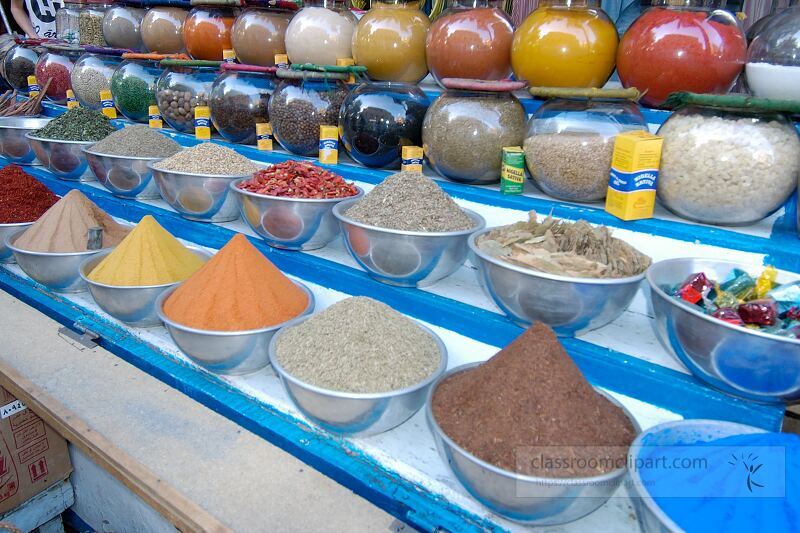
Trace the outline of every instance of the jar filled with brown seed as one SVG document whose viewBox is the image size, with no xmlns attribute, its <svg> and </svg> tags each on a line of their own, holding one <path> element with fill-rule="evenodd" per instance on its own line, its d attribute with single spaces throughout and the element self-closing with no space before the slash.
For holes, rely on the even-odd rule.
<svg viewBox="0 0 800 533">
<path fill-rule="evenodd" d="M 103 21 L 106 11 L 111 5 L 102 0 L 88 0 L 86 5 L 80 9 L 78 22 L 79 30 L 79 43 L 82 45 L 89 45 L 102 47 L 107 45 L 103 33 Z"/>
<path fill-rule="evenodd" d="M 162 61 L 161 65 L 164 69 L 156 85 L 156 101 L 160 112 L 165 122 L 179 132 L 194 133 L 194 111 L 197 106 L 208 106 L 212 86 L 218 74 L 221 62 L 171 60 L 167 59 Z"/>
<path fill-rule="evenodd" d="M 222 137 L 231 142 L 245 144 L 256 144 L 256 124 L 270 122 L 269 109 L 269 102 L 275 88 L 274 76 L 275 68 L 223 62 L 222 71 L 212 87 L 209 104 L 212 123 Z"/>
</svg>

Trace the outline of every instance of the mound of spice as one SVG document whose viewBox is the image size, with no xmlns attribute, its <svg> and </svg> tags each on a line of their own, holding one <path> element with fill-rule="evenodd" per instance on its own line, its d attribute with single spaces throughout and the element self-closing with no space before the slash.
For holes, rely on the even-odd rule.
<svg viewBox="0 0 800 533">
<path fill-rule="evenodd" d="M 92 151 L 108 155 L 130 157 L 168 157 L 182 151 L 182 146 L 158 131 L 146 125 L 135 125 L 122 128 L 112 133 L 99 142 L 92 146 Z"/>
<path fill-rule="evenodd" d="M 168 171 L 202 174 L 229 175 L 242 175 L 253 174 L 259 170 L 258 166 L 250 160 L 231 149 L 211 142 L 204 142 L 193 147 L 182 150 L 174 155 L 155 164 L 155 168 Z"/>
<path fill-rule="evenodd" d="M 622 410 L 592 388 L 548 326 L 538 322 L 481 366 L 450 376 L 439 384 L 432 398 L 432 408 L 435 420 L 443 431 L 460 446 L 477 457 L 504 470 L 532 476 L 566 478 L 594 476 L 625 466 L 628 449 L 636 435 L 634 426 Z"/>
<path fill-rule="evenodd" d="M 475 227 L 475 223 L 435 182 L 419 173 L 401 172 L 387 178 L 346 211 L 346 216 L 361 223 L 383 228 L 407 231 L 434 232 L 444 232 L 464 230 Z"/>
<path fill-rule="evenodd" d="M 549 216 L 541 223 L 537 222 L 536 213 L 531 210 L 528 222 L 521 222 L 496 228 L 479 237 L 476 242 L 479 248 L 486 253 L 510 263 L 538 271 L 563 276 L 585 278 L 619 278 L 639 275 L 651 265 L 651 259 L 620 239 L 612 237 L 610 230 L 604 226 L 594 227 L 582 220 L 576 222 L 558 221 Z"/>
<path fill-rule="evenodd" d="M 205 262 L 193 253 L 162 227 L 158 223 L 152 216 L 146 215 L 112 252 L 101 261 L 88 275 L 89 279 L 103 284 L 117 286 L 141 286 L 166 284 L 185 280 L 200 268 Z"/>
<path fill-rule="evenodd" d="M 83 107 L 76 107 L 55 118 L 42 128 L 34 131 L 32 135 L 40 138 L 71 141 L 99 141 L 115 131 L 108 118 L 99 111 L 93 110 Z"/>
<path fill-rule="evenodd" d="M 36 220 L 58 201 L 58 197 L 44 185 L 16 165 L 8 165 L 0 169 L 0 224 L 6 224 L 26 222 L 31 222 Z"/>
<path fill-rule="evenodd" d="M 215 331 L 240 331 L 258 329 L 276 325 L 296 317 L 306 309 L 308 302 L 307 295 L 282 273 L 241 234 L 237 234 L 210 260 L 176 289 L 164 303 L 163 310 L 166 316 L 177 323 L 197 329 Z"/>
<path fill-rule="evenodd" d="M 308 162 L 288 160 L 259 171 L 250 179 L 239 184 L 238 188 L 251 192 L 270 196 L 295 198 L 318 199 L 343 198 L 356 195 L 358 191 L 353 183 L 348 183 L 339 175 Z"/>
<path fill-rule="evenodd" d="M 120 243 L 131 229 L 117 223 L 107 214 L 78 190 L 72 190 L 59 200 L 48 210 L 16 240 L 15 245 L 24 250 L 38 252 L 80 252 L 87 251 L 89 228 L 102 227 L 102 248 L 113 247 Z"/>
<path fill-rule="evenodd" d="M 441 354 L 433 337 L 411 320 L 382 303 L 367 297 L 354 297 L 340 301 L 299 325 L 287 329 L 281 336 L 276 348 L 276 358 L 288 373 L 309 384 L 326 389 L 354 393 L 377 393 L 398 390 L 417 384 L 431 375 L 440 366 Z"/>
</svg>

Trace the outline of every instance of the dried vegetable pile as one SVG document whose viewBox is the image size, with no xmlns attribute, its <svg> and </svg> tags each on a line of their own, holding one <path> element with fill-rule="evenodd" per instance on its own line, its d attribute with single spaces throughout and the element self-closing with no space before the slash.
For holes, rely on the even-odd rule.
<svg viewBox="0 0 800 533">
<path fill-rule="evenodd" d="M 314 199 L 326 199 L 350 197 L 358 194 L 358 190 L 352 182 L 348 183 L 339 175 L 308 162 L 290 160 L 274 165 L 255 173 L 253 178 L 238 184 L 238 188 L 253 193 L 279 197 Z"/>
</svg>

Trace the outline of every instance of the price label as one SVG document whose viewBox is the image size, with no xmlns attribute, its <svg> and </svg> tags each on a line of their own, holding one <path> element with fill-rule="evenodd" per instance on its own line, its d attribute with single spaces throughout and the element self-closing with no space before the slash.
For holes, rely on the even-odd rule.
<svg viewBox="0 0 800 533">
<path fill-rule="evenodd" d="M 320 163 L 334 165 L 338 163 L 338 136 L 339 131 L 337 126 L 326 126 L 320 126 L 319 157 Z"/>
<path fill-rule="evenodd" d="M 276 67 L 281 68 L 288 68 L 289 65 L 288 56 L 287 54 L 275 54 L 274 60 Z"/>
<path fill-rule="evenodd" d="M 99 94 L 101 102 L 101 112 L 105 115 L 110 119 L 117 119 L 117 113 L 114 104 L 111 91 L 109 90 L 102 90 Z"/>
<path fill-rule="evenodd" d="M 34 97 L 40 93 L 40 87 L 35 76 L 31 75 L 27 77 L 29 96 Z"/>
<path fill-rule="evenodd" d="M 210 140 L 211 136 L 210 108 L 207 106 L 195 106 L 194 116 L 195 136 L 197 140 Z"/>
<path fill-rule="evenodd" d="M 163 128 L 163 121 L 159 109 L 157 105 L 150 105 L 148 108 L 148 123 L 150 128 Z"/>
<path fill-rule="evenodd" d="M 223 50 L 223 61 L 226 63 L 236 63 L 236 55 L 234 50 L 230 49 L 225 49 L 227 50 Z"/>
<path fill-rule="evenodd" d="M 66 104 L 68 109 L 72 109 L 80 106 L 80 105 L 76 98 L 72 89 L 68 89 L 66 92 L 67 102 Z"/>
<path fill-rule="evenodd" d="M 273 135 L 271 123 L 257 123 L 256 126 L 257 148 L 263 151 L 269 151 L 273 150 Z"/>
<path fill-rule="evenodd" d="M 422 172 L 423 170 L 422 166 L 423 158 L 423 151 L 422 147 L 416 146 L 403 146 L 401 153 L 402 160 L 401 171 L 408 172 Z"/>
</svg>

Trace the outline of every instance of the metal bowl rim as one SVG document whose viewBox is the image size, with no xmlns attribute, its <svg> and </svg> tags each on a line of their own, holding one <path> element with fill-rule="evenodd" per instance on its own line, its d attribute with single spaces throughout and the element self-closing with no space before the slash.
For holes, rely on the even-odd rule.
<svg viewBox="0 0 800 533">
<path fill-rule="evenodd" d="M 675 307 L 716 325 L 737 332 L 758 337 L 772 340 L 778 342 L 786 342 L 791 344 L 800 345 L 800 339 L 796 338 L 783 337 L 734 325 L 722 320 L 717 319 L 711 316 L 694 309 L 689 305 L 669 295 L 653 282 L 651 274 L 651 270 L 658 265 L 681 263 L 694 260 L 701 261 L 708 261 L 720 264 L 731 265 L 732 268 L 740 268 L 744 270 L 755 269 L 758 265 L 750 264 L 727 260 L 718 260 L 699 257 L 693 257 L 691 258 L 676 258 L 664 260 L 654 263 L 647 269 L 646 274 L 647 280 L 652 292 Z M 778 273 L 792 275 L 792 273 L 780 269 Z"/>
<path fill-rule="evenodd" d="M 472 219 L 476 223 L 474 227 L 468 229 L 446 232 L 432 232 L 400 230 L 379 227 L 358 222 L 348 217 L 344 213 L 345 210 L 352 206 L 353 203 L 360 199 L 354 198 L 349 198 L 338 203 L 333 208 L 332 213 L 340 222 L 352 225 L 367 230 L 388 234 L 422 237 L 442 237 L 465 236 L 484 229 L 486 224 L 484 217 L 472 210 L 460 207 L 460 209 Z"/>
<path fill-rule="evenodd" d="M 212 178 L 232 180 L 237 180 L 243 178 L 250 178 L 254 173 L 236 174 L 235 175 L 229 174 L 213 174 L 195 173 L 171 170 L 156 168 L 154 165 L 168 158 L 162 158 L 157 161 L 148 162 L 146 165 L 149 170 L 159 173 L 162 175 L 167 174 L 173 174 L 186 177 L 205 178 Z"/>
<path fill-rule="evenodd" d="M 82 151 L 87 154 L 96 156 L 105 157 L 123 160 L 129 160 L 136 161 L 140 160 L 147 161 L 155 161 L 164 159 L 169 156 L 150 157 L 136 156 L 126 156 L 110 154 L 93 151 L 92 148 L 95 144 L 99 143 L 101 141 L 98 141 L 89 146 L 85 146 L 81 147 Z"/>
<path fill-rule="evenodd" d="M 563 276 L 540 272 L 510 263 L 491 256 L 480 249 L 476 243 L 477 238 L 499 227 L 493 228 L 486 228 L 474 232 L 468 239 L 468 245 L 471 251 L 477 255 L 480 259 L 514 272 L 535 277 L 561 282 L 591 285 L 623 285 L 633 283 L 637 283 L 644 279 L 649 268 L 637 275 L 619 278 L 587 278 Z"/>
<path fill-rule="evenodd" d="M 451 439 L 441 428 L 435 418 L 432 408 L 432 400 L 436 390 L 443 381 L 453 375 L 480 366 L 487 361 L 479 362 L 467 363 L 453 368 L 442 375 L 429 389 L 425 404 L 426 418 L 436 434 L 450 446 L 458 451 L 472 462 L 483 468 L 503 477 L 512 479 L 516 481 L 532 483 L 540 485 L 559 486 L 581 486 L 589 484 L 597 484 L 607 482 L 623 476 L 628 468 L 620 468 L 597 476 L 573 478 L 541 477 L 524 475 L 506 470 L 491 464 L 475 456 Z M 621 409 L 631 423 L 638 438 L 642 431 L 640 426 L 628 409 L 607 392 L 592 385 L 594 390 Z M 629 448 L 637 440 L 634 438 Z"/>
<path fill-rule="evenodd" d="M 31 225 L 35 223 L 35 221 L 32 221 L 28 222 L 6 223 L 0 223 L 0 228 L 11 227 L 20 227 L 28 225 Z"/>
<path fill-rule="evenodd" d="M 275 330 L 294 323 L 294 322 L 312 312 L 315 307 L 315 297 L 308 287 L 302 282 L 295 280 L 290 280 L 297 286 L 308 296 L 308 305 L 300 314 L 284 322 L 263 328 L 248 330 L 231 331 L 219 330 L 205 330 L 189 327 L 176 322 L 168 318 L 163 312 L 163 302 L 177 289 L 179 285 L 169 288 L 161 293 L 157 298 L 155 302 L 155 310 L 160 320 L 166 325 L 180 330 L 186 332 L 200 335 L 220 337 L 231 337 L 264 333 Z"/>
<path fill-rule="evenodd" d="M 418 383 L 397 390 L 373 393 L 358 393 L 332 390 L 316 386 L 301 380 L 284 369 L 277 359 L 276 348 L 278 339 L 286 329 L 299 325 L 313 316 L 309 315 L 304 317 L 296 323 L 288 325 L 275 334 L 270 341 L 268 348 L 269 361 L 278 375 L 309 391 L 337 399 L 358 400 L 374 400 L 389 399 L 417 391 L 433 384 L 446 371 L 448 360 L 447 349 L 440 337 L 428 327 L 415 320 L 413 322 L 431 336 L 439 349 L 440 357 L 440 364 L 433 373 Z"/>
<path fill-rule="evenodd" d="M 5 124 L 5 119 L 32 119 L 43 120 L 45 125 L 54 119 L 50 117 L 44 117 L 40 114 L 35 116 L 5 117 L 0 117 L 0 129 L 27 130 L 34 131 L 40 128 L 33 128 L 29 127 L 17 126 Z"/>
<path fill-rule="evenodd" d="M 230 183 L 229 187 L 235 192 L 244 196 L 248 196 L 270 200 L 282 201 L 299 203 L 320 204 L 328 204 L 337 203 L 348 200 L 359 199 L 365 194 L 361 187 L 355 186 L 358 189 L 356 195 L 339 198 L 297 198 L 273 196 L 240 189 L 237 185 L 252 178 L 244 177 Z"/>
<path fill-rule="evenodd" d="M 6 237 L 3 244 L 13 252 L 35 256 L 62 257 L 70 256 L 93 255 L 101 252 L 114 250 L 114 247 L 109 247 L 96 250 L 90 250 L 79 252 L 44 252 L 32 251 L 19 248 L 12 244 L 26 229 L 20 229 L 19 231 L 13 232 Z"/>
<path fill-rule="evenodd" d="M 77 145 L 84 145 L 89 146 L 100 141 L 78 141 L 55 139 L 43 138 L 32 135 L 32 132 L 30 132 L 25 134 L 25 137 L 32 140 L 48 143 L 70 144 Z"/>
</svg>

